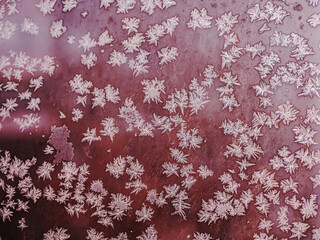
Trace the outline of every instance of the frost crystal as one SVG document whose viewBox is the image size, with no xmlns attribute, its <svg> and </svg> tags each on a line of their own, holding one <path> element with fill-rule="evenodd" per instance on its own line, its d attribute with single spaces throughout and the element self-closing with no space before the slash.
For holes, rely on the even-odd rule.
<svg viewBox="0 0 320 240">
<path fill-rule="evenodd" d="M 94 66 L 96 65 L 97 57 L 97 55 L 92 52 L 88 53 L 90 54 L 82 54 L 81 57 L 81 63 L 87 67 L 88 69 L 88 70 Z"/>
<path fill-rule="evenodd" d="M 60 20 L 54 21 L 52 23 L 50 29 L 50 33 L 53 38 L 58 38 L 62 36 L 67 30 L 67 28 L 63 25 L 63 21 L 61 18 Z"/>
<path fill-rule="evenodd" d="M 39 0 L 41 1 L 37 4 L 35 6 L 39 8 L 43 15 L 44 17 L 46 14 L 50 14 L 55 11 L 54 7 L 56 3 L 57 0 Z"/>
<path fill-rule="evenodd" d="M 82 47 L 84 51 L 85 52 L 90 50 L 91 48 L 96 46 L 97 44 L 97 42 L 93 39 L 90 37 L 90 32 L 86 33 L 88 34 L 83 35 L 79 41 L 79 48 Z"/>
<path fill-rule="evenodd" d="M 101 33 L 98 39 L 97 45 L 98 44 L 100 46 L 106 46 L 104 45 L 109 44 L 113 42 L 114 40 L 113 36 L 109 35 L 109 31 L 107 30 L 106 30 L 102 33 Z"/>
<path fill-rule="evenodd" d="M 38 178 L 42 178 L 43 180 L 47 179 L 51 180 L 52 179 L 50 174 L 54 171 L 54 165 L 52 165 L 52 164 L 48 162 L 44 162 L 41 166 L 39 166 L 36 172 L 38 176 Z"/>
<path fill-rule="evenodd" d="M 123 43 L 124 49 L 126 53 L 133 53 L 135 51 L 139 51 L 139 49 L 142 43 L 145 42 L 144 37 L 142 34 L 143 33 L 136 33 L 136 34 L 121 42 Z"/>
<path fill-rule="evenodd" d="M 108 208 L 110 208 L 110 214 L 113 218 L 114 219 L 119 220 L 123 219 L 121 218 L 126 215 L 126 212 L 130 210 L 132 201 L 131 198 L 120 193 L 116 193 L 118 194 L 111 194 L 111 200 L 109 204 L 108 203 Z"/>
<path fill-rule="evenodd" d="M 67 231 L 67 229 L 61 228 L 57 228 L 53 229 L 49 229 L 49 231 L 43 235 L 43 240 L 65 240 L 70 238 L 70 235 L 66 233 Z"/>
<path fill-rule="evenodd" d="M 82 138 L 81 142 L 85 142 L 86 140 L 90 146 L 92 142 L 95 141 L 101 141 L 101 137 L 96 135 L 96 128 L 92 128 L 91 131 L 88 127 L 87 130 L 84 134 L 83 132 L 84 137 Z"/>
<path fill-rule="evenodd" d="M 147 80 L 145 79 L 141 81 L 141 84 L 144 86 L 143 91 L 145 95 L 143 102 L 148 102 L 150 105 L 150 101 L 152 101 L 156 103 L 160 102 L 161 103 L 160 95 L 161 93 L 165 93 L 164 90 L 164 80 L 159 80 L 156 78 L 152 80 Z"/>
<path fill-rule="evenodd" d="M 26 32 L 32 35 L 37 35 L 39 32 L 39 28 L 35 23 L 30 20 L 32 19 L 25 18 L 23 23 L 22 26 L 21 32 L 22 30 L 22 32 Z"/>
<path fill-rule="evenodd" d="M 116 0 L 117 12 L 118 13 L 122 13 L 124 14 L 129 12 L 127 11 L 133 9 L 136 3 L 136 0 Z"/>
<path fill-rule="evenodd" d="M 136 238 L 138 240 L 158 240 L 158 237 L 157 232 L 154 226 L 155 225 L 152 225 L 148 227 L 141 235 Z"/>
<path fill-rule="evenodd" d="M 200 11 L 196 8 L 192 10 L 189 21 L 187 22 L 187 26 L 188 28 L 192 28 L 194 31 L 197 28 L 205 29 L 206 28 L 211 28 L 211 20 L 214 18 L 207 14 L 207 9 L 203 8 Z"/>
<path fill-rule="evenodd" d="M 123 19 L 122 20 L 122 24 L 123 22 L 122 29 L 123 29 L 128 31 L 128 35 L 132 32 L 138 32 L 139 25 L 141 21 L 139 18 L 131 17 L 132 18 L 127 17 Z"/>
<path fill-rule="evenodd" d="M 225 34 L 229 34 L 236 23 L 238 23 L 238 19 L 239 15 L 233 15 L 232 11 L 225 13 L 216 19 L 216 23 L 215 25 L 217 26 L 219 33 L 220 37 L 221 36 Z"/>
<path fill-rule="evenodd" d="M 0 62 L 0 143 L 11 151 L 0 148 L 0 218 L 7 226 L 0 234 L 5 238 L 41 237 L 48 240 L 84 238 L 91 240 L 130 240 L 185 239 L 202 240 L 235 239 L 234 221 L 248 225 L 249 231 L 243 231 L 237 238 L 260 240 L 309 239 L 320 240 L 320 230 L 318 222 L 320 174 L 320 149 L 318 149 L 320 121 L 320 65 L 317 61 L 320 46 L 311 29 L 317 30 L 320 25 L 320 14 L 312 8 L 318 6 L 319 0 L 291 3 L 269 0 L 257 2 L 234 1 L 230 3 L 218 2 L 162 0 L 100 0 L 96 2 L 81 0 L 35 0 L 32 4 L 19 0 L 0 0 L 0 39 L 2 43 Z M 79 234 L 74 224 L 67 224 L 69 228 L 56 225 L 57 216 L 50 216 L 52 225 L 42 224 L 39 229 L 31 220 L 40 210 L 47 214 L 47 207 L 56 206 L 61 217 L 84 219 Z M 184 230 L 172 228 L 170 221 L 158 229 L 157 225 L 167 216 L 184 221 Z M 306 22 L 307 31 L 302 30 L 301 20 Z M 231 231 L 219 231 L 220 224 Z M 296 13 L 303 10 L 307 15 L 300 17 Z M 217 29 L 209 32 L 213 22 Z M 56 55 L 41 55 L 49 51 Z M 285 19 L 291 15 L 291 24 Z M 20 230 L 14 232 L 12 226 Z"/>
<path fill-rule="evenodd" d="M 113 66 L 111 67 L 117 66 L 118 66 L 118 67 L 127 62 L 127 58 L 124 53 L 114 50 L 113 51 L 112 53 L 111 53 L 109 57 L 109 61 L 107 63 L 111 65 Z"/>
<path fill-rule="evenodd" d="M 209 235 L 211 234 L 205 233 L 195 232 L 193 236 L 194 236 L 193 240 L 209 240 L 214 239 Z"/>
<path fill-rule="evenodd" d="M 62 1 L 63 7 L 62 11 L 64 12 L 68 12 L 77 7 L 77 0 L 64 0 Z"/>
<path fill-rule="evenodd" d="M 289 100 L 284 104 L 282 104 L 278 106 L 278 111 L 277 109 L 276 114 L 278 114 L 280 118 L 283 122 L 284 124 L 289 125 L 290 122 L 295 121 L 297 117 L 296 116 L 299 112 L 298 110 L 294 108 L 294 107 Z"/>
<path fill-rule="evenodd" d="M 320 14 L 315 13 L 309 17 L 307 21 L 311 27 L 315 28 L 316 27 L 320 25 Z"/>
<path fill-rule="evenodd" d="M 116 158 L 115 158 L 113 162 L 114 163 L 108 163 L 106 166 L 106 172 L 109 172 L 111 176 L 112 176 L 117 179 L 122 175 L 123 175 L 125 170 L 126 162 L 125 158 L 124 158 L 120 156 Z"/>
<path fill-rule="evenodd" d="M 115 126 L 115 119 L 113 118 L 104 118 L 106 119 L 102 120 L 101 125 L 102 125 L 104 129 L 99 131 L 102 136 L 109 136 L 111 141 L 113 141 L 114 136 L 119 132 L 119 128 Z"/>
<path fill-rule="evenodd" d="M 143 203 L 141 210 L 136 210 L 136 221 L 139 222 L 151 221 L 152 216 L 154 212 L 152 208 L 150 207 L 148 207 L 144 204 Z"/>
<path fill-rule="evenodd" d="M 67 140 L 69 137 L 70 131 L 67 127 L 67 126 L 63 125 L 62 127 L 58 127 L 54 126 L 51 129 L 51 134 L 49 138 L 48 143 L 52 145 L 56 150 L 56 155 L 55 153 L 53 164 L 58 164 L 63 160 L 69 161 L 73 159 L 74 154 L 73 151 L 74 151 L 72 143 L 68 142 Z"/>
<path fill-rule="evenodd" d="M 14 34 L 17 28 L 16 24 L 12 23 L 9 21 L 0 21 L 0 39 L 4 39 L 7 40 L 13 37 Z"/>
<path fill-rule="evenodd" d="M 160 59 L 159 64 L 159 65 L 168 64 L 170 62 L 174 61 L 178 55 L 178 49 L 174 47 L 168 48 L 170 47 L 167 47 L 163 48 L 159 51 L 157 51 L 159 59 Z"/>
</svg>

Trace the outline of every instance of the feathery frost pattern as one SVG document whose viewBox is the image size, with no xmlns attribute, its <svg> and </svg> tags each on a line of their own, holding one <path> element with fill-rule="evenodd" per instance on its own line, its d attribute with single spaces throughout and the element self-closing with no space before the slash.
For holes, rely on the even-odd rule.
<svg viewBox="0 0 320 240">
<path fill-rule="evenodd" d="M 320 240 L 319 208 L 320 180 L 320 151 L 319 147 L 320 115 L 320 42 L 315 38 L 320 27 L 319 0 L 246 1 L 108 0 L 83 1 L 71 0 L 0 0 L 0 222 L 0 239 L 32 239 L 55 240 L 77 239 L 100 240 L 178 240 L 182 239 L 203 240 L 241 239 L 268 240 L 303 239 Z"/>
</svg>

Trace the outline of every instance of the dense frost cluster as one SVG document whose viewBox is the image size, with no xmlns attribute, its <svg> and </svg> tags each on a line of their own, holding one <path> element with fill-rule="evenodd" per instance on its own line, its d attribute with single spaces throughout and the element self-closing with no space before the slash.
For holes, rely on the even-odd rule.
<svg viewBox="0 0 320 240">
<path fill-rule="evenodd" d="M 318 133 L 320 128 L 320 43 L 315 35 L 320 29 L 320 14 L 318 0 L 296 1 L 226 1 L 215 3 L 210 1 L 148 0 L 0 0 L 0 220 L 0 239 L 29 239 L 60 240 L 68 239 L 123 240 L 191 239 L 196 240 L 244 239 L 265 240 L 306 239 L 320 240 L 319 192 L 320 186 L 320 154 Z M 52 214 L 52 207 L 60 214 L 50 216 L 44 221 L 39 215 Z M 238 226 L 248 226 L 244 233 Z M 303 22 L 300 26 L 289 21 Z"/>
</svg>

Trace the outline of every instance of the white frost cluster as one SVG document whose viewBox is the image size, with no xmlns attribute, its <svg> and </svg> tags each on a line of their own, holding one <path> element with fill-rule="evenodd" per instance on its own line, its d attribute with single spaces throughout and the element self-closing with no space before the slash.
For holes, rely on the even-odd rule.
<svg viewBox="0 0 320 240">
<path fill-rule="evenodd" d="M 60 20 L 54 21 L 51 23 L 51 26 L 49 30 L 52 37 L 54 38 L 58 38 L 62 36 L 67 30 L 66 26 L 63 25 L 63 21 L 61 18 Z"/>
<path fill-rule="evenodd" d="M 191 29 L 196 30 L 196 28 L 204 29 L 211 28 L 211 21 L 213 18 L 213 17 L 208 15 L 207 10 L 206 8 L 203 8 L 200 10 L 196 8 L 192 10 L 189 21 L 187 23 L 187 27 L 189 28 L 193 28 Z"/>
</svg>

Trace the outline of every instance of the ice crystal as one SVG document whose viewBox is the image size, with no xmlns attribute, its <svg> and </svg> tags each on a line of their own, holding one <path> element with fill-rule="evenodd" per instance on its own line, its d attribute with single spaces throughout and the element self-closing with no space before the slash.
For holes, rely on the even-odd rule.
<svg viewBox="0 0 320 240">
<path fill-rule="evenodd" d="M 136 217 L 137 215 L 136 221 L 139 222 L 151 221 L 152 216 L 154 212 L 152 208 L 151 207 L 147 207 L 147 206 L 143 204 L 141 210 L 136 210 Z"/>
<path fill-rule="evenodd" d="M 143 91 L 145 95 L 143 102 L 148 102 L 150 105 L 150 101 L 152 101 L 156 103 L 160 102 L 161 103 L 160 95 L 161 93 L 165 93 L 164 90 L 164 80 L 159 80 L 156 78 L 152 80 L 147 80 L 145 79 L 141 81 L 141 84 L 144 86 Z"/>
<path fill-rule="evenodd" d="M 218 27 L 219 35 L 221 36 L 225 34 L 229 34 L 237 22 L 238 24 L 238 19 L 239 15 L 233 15 L 232 11 L 225 13 L 216 19 L 215 18 L 217 29 Z"/>
<path fill-rule="evenodd" d="M 38 178 L 42 178 L 43 180 L 47 179 L 51 180 L 52 179 L 51 176 L 51 172 L 55 171 L 54 170 L 54 165 L 48 162 L 44 162 L 41 166 L 39 166 L 36 172 L 38 176 Z"/>
<path fill-rule="evenodd" d="M 319 1 L 317 0 L 307 0 L 310 6 L 311 4 L 313 7 L 317 6 Z"/>
<path fill-rule="evenodd" d="M 197 28 L 205 29 L 206 28 L 211 28 L 211 19 L 212 21 L 213 17 L 209 16 L 206 8 L 202 8 L 200 11 L 196 8 L 192 10 L 189 21 L 187 22 L 187 26 L 188 28 L 192 28 L 194 31 Z"/>
<path fill-rule="evenodd" d="M 304 234 L 309 227 L 310 227 L 309 224 L 301 222 L 293 222 L 293 226 L 291 230 L 292 234 L 290 237 L 291 238 L 295 238 L 295 237 L 299 240 L 303 237 L 306 237 L 306 235 Z"/>
<path fill-rule="evenodd" d="M 55 11 L 54 7 L 56 3 L 56 0 L 40 0 L 38 4 L 35 4 L 35 6 L 39 8 L 43 15 L 44 17 L 46 14 L 50 14 Z"/>
<path fill-rule="evenodd" d="M 297 117 L 296 116 L 299 112 L 289 100 L 287 102 L 278 106 L 278 111 L 277 109 L 276 114 L 278 114 L 280 118 L 283 122 L 284 124 L 289 125 L 290 122 L 295 121 Z"/>
<path fill-rule="evenodd" d="M 132 201 L 131 198 L 120 193 L 116 193 L 118 194 L 111 194 L 111 200 L 109 204 L 108 203 L 108 208 L 110 208 L 110 216 L 114 217 L 112 218 L 114 219 L 121 220 L 123 216 L 126 216 L 126 212 L 131 209 L 131 205 Z"/>
<path fill-rule="evenodd" d="M 315 13 L 309 17 L 307 21 L 311 27 L 315 28 L 316 27 L 320 25 L 320 14 Z"/>
<path fill-rule="evenodd" d="M 117 179 L 122 175 L 124 174 L 126 164 L 126 160 L 122 157 L 120 156 L 116 158 L 115 158 L 113 163 L 108 163 L 106 166 L 106 172 L 109 172 L 113 177 Z"/>
<path fill-rule="evenodd" d="M 101 141 L 101 137 L 99 136 L 97 136 L 96 129 L 97 128 L 92 128 L 91 131 L 88 127 L 87 130 L 84 134 L 83 132 L 84 137 L 82 138 L 81 142 L 85 142 L 86 141 L 91 145 L 93 141 Z"/>
<path fill-rule="evenodd" d="M 136 0 L 116 0 L 117 12 L 118 13 L 124 13 L 122 14 L 128 13 L 129 10 L 133 9 L 136 3 Z"/>
<path fill-rule="evenodd" d="M 174 200 L 172 200 L 172 204 L 175 210 L 172 214 L 173 215 L 178 215 L 184 219 L 185 221 L 186 219 L 186 215 L 185 210 L 190 208 L 191 206 L 192 205 L 184 201 L 189 199 L 186 191 L 185 190 L 181 190 L 176 196 Z"/>
<path fill-rule="evenodd" d="M 133 53 L 135 51 L 139 51 L 139 49 L 142 43 L 145 42 L 144 37 L 142 34 L 143 33 L 136 33 L 136 34 L 121 42 L 123 43 L 124 49 L 126 53 Z"/>
<path fill-rule="evenodd" d="M 50 33 L 53 38 L 58 38 L 62 36 L 67 30 L 67 28 L 63 25 L 63 21 L 61 18 L 60 20 L 54 21 L 52 23 L 50 29 Z"/>
<path fill-rule="evenodd" d="M 155 225 L 152 225 L 150 226 L 140 235 L 135 239 L 140 240 L 158 240 L 158 236 L 157 233 L 158 233 L 154 226 Z"/>
<path fill-rule="evenodd" d="M 153 240 L 168 238 L 204 240 L 235 237 L 233 229 L 219 236 L 219 231 L 202 231 L 204 225 L 228 224 L 241 215 L 252 231 L 242 232 L 240 238 L 261 240 L 286 239 L 320 239 L 320 231 L 316 221 L 319 208 L 317 192 L 320 185 L 320 152 L 317 148 L 320 117 L 317 101 L 320 96 L 320 65 L 317 61 L 317 42 L 293 19 L 291 26 L 285 19 L 296 11 L 307 11 L 319 4 L 317 0 L 292 4 L 293 9 L 285 2 L 268 1 L 250 4 L 233 3 L 233 9 L 227 3 L 217 10 L 218 15 L 213 16 L 211 10 L 217 6 L 213 2 L 210 9 L 196 1 L 188 3 L 172 0 L 101 0 L 92 5 L 79 0 L 37 0 L 33 3 L 34 13 L 21 0 L 0 1 L 0 36 L 4 50 L 0 58 L 0 90 L 2 98 L 0 108 L 2 144 L 11 150 L 0 150 L 0 188 L 3 198 L 0 205 L 0 218 L 9 228 L 4 237 L 11 236 L 11 224 L 20 229 L 14 233 L 16 239 L 22 236 L 41 236 L 45 239 L 60 239 L 79 238 L 109 240 Z M 48 205 L 56 204 L 66 217 L 84 219 L 85 228 L 78 232 L 70 225 L 70 232 L 63 226 L 49 225 L 44 229 L 36 229 L 32 221 L 38 209 Z M 196 220 L 199 227 L 178 232 L 169 228 L 156 230 L 163 217 L 184 220 L 187 227 Z M 310 29 L 320 26 L 319 13 L 309 11 L 304 20 Z M 20 156 L 40 154 L 41 158 L 23 159 L 10 154 L 25 148 L 29 150 L 16 154 Z M 143 224 L 144 228 L 130 229 L 133 221 Z M 54 52 L 55 56 L 41 55 L 45 51 Z M 218 31 L 208 31 L 213 23 Z M 86 32 L 75 31 L 78 26 Z M 201 44 L 192 44 L 199 38 Z M 52 123 L 51 132 L 46 123 Z M 40 150 L 30 148 L 35 144 Z M 26 38 L 22 45 L 21 36 Z M 79 19 L 78 25 L 72 19 Z"/>
<path fill-rule="evenodd" d="M 81 57 L 81 63 L 87 67 L 88 69 L 88 70 L 94 66 L 96 65 L 97 57 L 95 53 L 91 52 L 87 54 L 82 54 Z"/>
<path fill-rule="evenodd" d="M 193 240 L 209 240 L 214 239 L 209 235 L 211 234 L 205 233 L 196 232 L 195 234 L 194 232 L 193 238 L 194 236 Z"/>
<path fill-rule="evenodd" d="M 101 125 L 102 125 L 104 129 L 99 131 L 102 136 L 109 136 L 111 141 L 113 141 L 114 136 L 119 132 L 119 128 L 115 126 L 115 122 L 114 118 L 104 118 L 106 119 L 102 120 Z"/>
<path fill-rule="evenodd" d="M 65 240 L 70 238 L 70 236 L 71 235 L 67 234 L 67 229 L 61 228 L 56 228 L 54 229 L 49 229 L 49 231 L 44 234 L 43 239 L 46 240 Z"/>
<path fill-rule="evenodd" d="M 100 8 L 104 7 L 106 9 L 114 2 L 116 1 L 114 0 L 100 0 Z"/>
<path fill-rule="evenodd" d="M 89 31 L 87 34 L 83 35 L 79 41 L 79 48 L 82 47 L 84 51 L 84 52 L 89 51 L 91 48 L 96 46 L 97 44 L 96 40 L 92 39 L 90 36 L 91 33 Z"/>
<path fill-rule="evenodd" d="M 198 129 L 193 128 L 195 129 L 186 130 L 186 126 L 182 126 L 177 134 L 177 136 L 179 140 L 179 146 L 183 148 L 187 148 L 187 147 L 195 149 L 196 148 L 200 148 L 200 146 L 198 146 L 202 143 L 203 139 L 202 137 L 198 135 Z"/>
<path fill-rule="evenodd" d="M 102 33 L 101 33 L 98 39 L 98 40 L 97 44 L 102 47 L 102 46 L 106 46 L 104 45 L 109 44 L 113 42 L 114 41 L 114 37 L 110 35 L 108 30 L 106 30 Z"/>
<path fill-rule="evenodd" d="M 178 49 L 174 47 L 168 48 L 170 47 L 165 47 L 158 51 L 157 51 L 159 59 L 160 59 L 159 64 L 159 65 L 168 64 L 170 62 L 174 61 L 178 55 Z"/>
<path fill-rule="evenodd" d="M 0 21 L 0 39 L 4 39 L 7 40 L 13 37 L 14 34 L 17 28 L 17 25 L 8 21 Z"/>
<path fill-rule="evenodd" d="M 122 29 L 123 29 L 128 31 L 128 35 L 132 32 L 138 32 L 139 25 L 141 21 L 139 18 L 131 17 L 132 18 L 127 17 L 123 19 L 122 20 L 122 24 L 123 22 Z"/>
<path fill-rule="evenodd" d="M 312 194 L 311 196 L 310 194 L 310 199 L 305 199 L 303 196 L 302 201 L 302 205 L 300 209 L 300 212 L 302 216 L 303 220 L 307 219 L 311 217 L 315 217 L 317 216 L 317 212 L 318 206 L 316 203 L 316 201 L 317 195 Z"/>
<path fill-rule="evenodd" d="M 83 79 L 83 78 L 80 74 L 76 74 L 73 79 L 69 81 L 70 86 L 72 90 L 73 91 L 77 93 L 82 95 L 90 93 L 89 87 L 90 89 L 93 85 L 92 86 L 92 82 Z"/>
<path fill-rule="evenodd" d="M 107 63 L 111 65 L 113 66 L 111 67 L 118 66 L 119 66 L 127 62 L 127 58 L 124 53 L 114 50 L 110 55 L 109 60 Z"/>
<path fill-rule="evenodd" d="M 39 32 L 39 28 L 34 22 L 33 23 L 31 19 L 25 18 L 23 24 L 22 23 L 22 27 L 21 31 L 24 32 L 26 32 L 32 35 L 37 35 Z"/>
<path fill-rule="evenodd" d="M 64 12 L 68 12 L 77 7 L 77 3 L 79 3 L 75 0 L 64 0 L 63 2 L 62 0 L 63 7 L 62 11 Z"/>
</svg>

